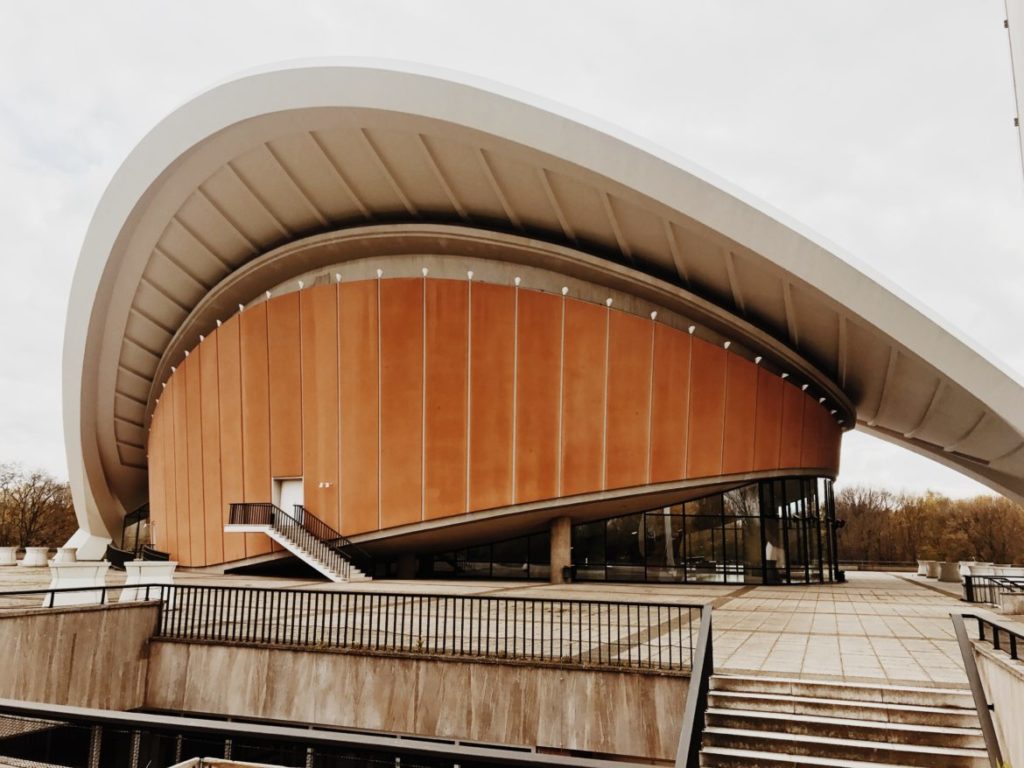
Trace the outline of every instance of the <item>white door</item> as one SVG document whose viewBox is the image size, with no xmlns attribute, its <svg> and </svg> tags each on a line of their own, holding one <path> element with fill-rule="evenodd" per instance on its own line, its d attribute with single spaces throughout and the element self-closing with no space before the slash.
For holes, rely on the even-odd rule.
<svg viewBox="0 0 1024 768">
<path fill-rule="evenodd" d="M 274 484 L 279 484 L 278 494 L 279 498 L 278 505 L 287 515 L 295 517 L 296 513 L 294 507 L 296 505 L 301 505 L 304 503 L 303 490 L 303 481 L 300 477 L 299 479 L 286 479 L 276 480 Z M 302 520 L 298 518 L 298 522 L 302 523 Z"/>
</svg>

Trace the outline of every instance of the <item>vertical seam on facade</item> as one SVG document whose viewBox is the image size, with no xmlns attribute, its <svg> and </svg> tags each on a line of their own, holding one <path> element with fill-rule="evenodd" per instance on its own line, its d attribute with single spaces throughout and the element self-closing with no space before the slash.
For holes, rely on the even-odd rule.
<svg viewBox="0 0 1024 768">
<path fill-rule="evenodd" d="M 335 309 L 334 328 L 336 353 L 335 364 L 335 370 L 337 378 L 335 396 L 338 403 L 336 447 L 337 453 L 336 468 L 337 472 L 336 513 L 340 533 L 345 531 L 345 520 L 342 491 L 343 465 L 343 409 L 344 405 L 341 395 L 342 382 L 341 377 L 341 284 L 336 282 L 334 291 Z"/>
<path fill-rule="evenodd" d="M 652 317 L 651 324 L 651 338 L 649 376 L 648 401 L 647 442 L 647 455 L 646 478 L 647 483 L 651 484 L 652 470 L 653 434 L 653 401 L 656 343 L 656 322 Z"/>
<path fill-rule="evenodd" d="M 602 453 L 601 476 L 601 487 L 603 491 L 607 488 L 607 469 L 608 463 L 607 448 L 608 426 L 608 395 L 610 372 L 610 327 L 611 307 L 606 304 L 606 316 L 604 360 L 604 377 L 602 413 L 603 417 L 602 432 Z"/>
<path fill-rule="evenodd" d="M 564 365 L 566 297 L 563 293 L 561 304 L 560 339 L 559 376 L 558 419 L 557 438 L 556 497 L 561 497 L 562 481 L 562 450 L 563 416 Z"/>
<path fill-rule="evenodd" d="M 688 344 L 687 367 L 686 380 L 687 378 L 686 396 L 684 406 L 684 413 L 686 421 L 686 425 L 683 431 L 683 442 L 682 471 L 681 478 L 688 478 L 688 464 L 689 450 L 692 433 L 692 416 L 690 410 L 690 405 L 692 398 L 692 390 L 693 384 L 692 379 L 693 359 L 693 337 L 691 333 L 687 335 Z"/>
<path fill-rule="evenodd" d="M 511 463 L 511 500 L 514 505 L 516 499 L 517 449 L 518 431 L 517 427 L 518 409 L 518 329 L 519 307 L 519 286 L 515 284 L 514 289 L 513 350 L 512 391 L 512 440 Z"/>
<path fill-rule="evenodd" d="M 421 304 L 421 342 L 422 346 L 421 355 L 422 367 L 421 388 L 421 521 L 425 520 L 426 486 L 426 449 L 427 427 L 427 279 L 425 274 L 422 279 Z"/>
<path fill-rule="evenodd" d="M 246 496 L 245 445 L 244 432 L 244 406 L 243 402 L 244 390 L 242 382 L 241 328 L 242 320 L 240 311 L 236 326 L 238 371 L 239 415 L 239 430 L 238 435 L 241 448 L 240 464 L 241 472 L 241 491 L 242 501 L 247 501 Z M 242 534 L 241 541 L 243 557 L 248 557 L 247 535 Z"/>
<path fill-rule="evenodd" d="M 779 426 L 777 444 L 776 470 L 782 467 L 782 462 L 781 456 L 784 437 L 783 431 L 785 423 L 784 419 L 785 403 L 785 388 L 787 385 L 785 380 L 782 380 L 780 395 L 779 413 L 778 422 Z"/>
<path fill-rule="evenodd" d="M 378 274 L 377 283 L 377 310 L 376 314 L 377 350 L 377 485 L 377 527 L 379 531 L 382 527 L 382 520 L 381 507 L 382 503 L 381 494 L 382 485 L 381 481 L 382 469 L 382 428 L 381 419 L 382 409 L 381 405 L 382 363 L 381 304 L 381 285 L 382 275 Z"/>
<path fill-rule="evenodd" d="M 298 366 L 299 372 L 299 398 L 300 402 L 299 415 L 299 431 L 300 435 L 299 446 L 299 461 L 300 475 L 303 481 L 303 504 L 306 504 L 305 491 L 305 479 L 307 470 L 303 448 L 305 440 L 305 433 L 302 416 L 303 404 L 304 399 L 302 395 L 304 380 L 302 361 L 303 348 L 302 327 L 302 288 L 297 292 L 298 312 L 298 332 L 299 362 Z M 322 509 L 318 513 L 323 515 Z"/>
<path fill-rule="evenodd" d="M 273 458 L 273 445 L 271 399 L 270 394 L 270 343 L 269 298 L 264 303 L 266 366 L 267 397 L 268 435 L 267 445 L 268 455 L 268 466 L 270 470 L 270 497 L 273 501 L 273 479 L 274 475 Z M 271 538 L 270 543 L 270 552 L 274 551 L 276 542 Z"/>
<path fill-rule="evenodd" d="M 217 421 L 216 425 L 217 433 L 217 486 L 218 516 L 222 520 L 219 533 L 221 544 L 221 559 L 224 560 L 225 546 L 223 529 L 225 521 L 221 509 L 223 494 L 223 464 L 221 460 L 222 452 L 221 442 L 222 436 L 220 429 L 220 416 L 221 404 L 219 396 L 219 349 L 220 343 L 219 334 L 210 334 L 215 336 L 217 344 L 217 354 L 214 359 L 215 395 L 217 406 Z"/>
<path fill-rule="evenodd" d="M 719 474 L 724 473 L 724 461 L 726 442 L 726 422 L 728 410 L 729 390 L 729 353 L 727 349 L 724 353 L 724 375 L 723 398 L 721 432 L 721 442 L 720 457 Z"/>
<path fill-rule="evenodd" d="M 471 490 L 471 451 L 472 447 L 471 432 L 472 384 L 472 278 L 467 278 L 467 339 L 466 368 L 467 372 L 466 385 L 466 467 L 465 490 L 465 511 L 468 512 L 470 508 Z"/>
</svg>

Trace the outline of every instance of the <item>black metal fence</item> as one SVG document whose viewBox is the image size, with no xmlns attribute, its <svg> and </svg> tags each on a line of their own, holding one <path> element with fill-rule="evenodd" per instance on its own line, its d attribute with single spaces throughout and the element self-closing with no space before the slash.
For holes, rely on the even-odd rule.
<svg viewBox="0 0 1024 768">
<path fill-rule="evenodd" d="M 963 577 L 963 600 L 972 603 L 984 603 L 994 605 L 1001 605 L 1000 595 L 1005 592 L 1018 593 L 1024 593 L 1024 577 L 1008 576 L 968 575 Z"/>
<path fill-rule="evenodd" d="M 0 593 L 0 609 L 154 600 L 162 603 L 156 637 L 175 640 L 451 657 L 480 658 L 586 668 L 597 667 L 689 673 L 703 606 L 688 604 L 455 595 L 414 594 L 361 591 L 302 590 L 192 585 L 144 585 L 131 587 L 92 587 Z"/>
<path fill-rule="evenodd" d="M 214 758 L 307 768 L 360 768 L 367 766 L 414 768 L 485 768 L 539 766 L 573 766 L 577 768 L 641 768 L 633 763 L 559 755 L 540 754 L 526 749 L 376 733 L 355 733 L 197 718 L 114 711 L 0 700 L 0 763 L 7 765 L 60 766 L 68 768 L 165 768 L 194 758 Z"/>
<path fill-rule="evenodd" d="M 570 665 L 689 671 L 695 634 L 702 606 L 659 603 L 636 603 L 502 597 L 272 589 L 177 585 L 167 588 L 163 599 L 173 607 L 162 612 L 157 635 L 168 639 L 291 646 L 439 656 L 474 657 Z"/>
</svg>

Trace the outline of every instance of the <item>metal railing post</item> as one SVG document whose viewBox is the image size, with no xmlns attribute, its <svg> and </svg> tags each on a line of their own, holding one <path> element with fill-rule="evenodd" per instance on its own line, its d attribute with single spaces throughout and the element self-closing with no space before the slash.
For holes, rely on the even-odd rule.
<svg viewBox="0 0 1024 768">
<path fill-rule="evenodd" d="M 973 644 L 967 634 L 963 614 L 951 614 L 955 632 L 975 704 L 985 742 L 991 768 L 1001 768 L 1003 761 L 1002 755 L 991 714 L 992 709 L 988 702 L 978 670 L 974 652 Z"/>
<path fill-rule="evenodd" d="M 691 647 L 691 671 L 682 725 L 675 763 L 675 768 L 696 768 L 699 764 L 699 758 L 711 676 L 714 670 L 712 626 L 712 608 L 709 604 L 702 606 L 700 628 L 696 645 Z"/>
</svg>

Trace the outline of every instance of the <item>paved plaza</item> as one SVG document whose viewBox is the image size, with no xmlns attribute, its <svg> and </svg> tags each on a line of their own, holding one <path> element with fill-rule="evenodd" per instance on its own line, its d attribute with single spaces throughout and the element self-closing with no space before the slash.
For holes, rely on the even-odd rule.
<svg viewBox="0 0 1024 768">
<path fill-rule="evenodd" d="M 556 586 L 536 583 L 481 581 L 379 581 L 345 584 L 299 579 L 220 575 L 187 570 L 178 572 L 175 582 L 182 585 L 253 586 L 284 589 L 460 595 L 586 599 L 613 599 L 631 602 L 688 603 L 713 603 L 715 663 L 718 671 L 928 686 L 965 687 L 967 683 L 949 614 L 969 608 L 954 593 L 912 575 L 851 571 L 846 584 L 785 586 L 622 584 L 585 583 Z M 45 568 L 0 568 L 0 588 L 6 591 L 47 587 L 49 575 Z M 107 584 L 116 585 L 123 581 L 123 574 L 110 572 Z"/>
</svg>

